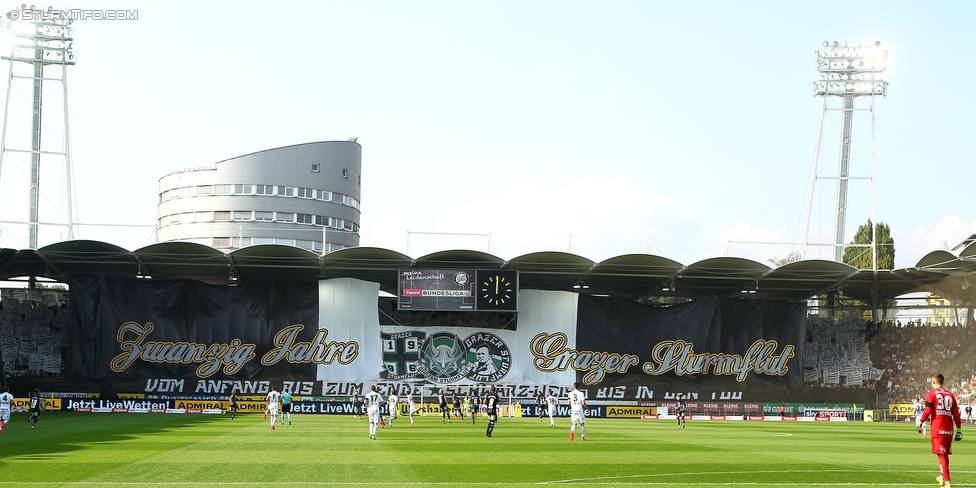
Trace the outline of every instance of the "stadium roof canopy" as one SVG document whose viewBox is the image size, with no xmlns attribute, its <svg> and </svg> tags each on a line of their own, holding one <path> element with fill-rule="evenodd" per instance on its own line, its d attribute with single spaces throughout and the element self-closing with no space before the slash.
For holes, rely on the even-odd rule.
<svg viewBox="0 0 976 488">
<path fill-rule="evenodd" d="M 581 256 L 560 252 L 535 252 L 507 260 L 479 251 L 455 250 L 438 252 L 415 259 L 388 249 L 364 247 L 348 248 L 322 256 L 287 245 L 259 245 L 243 248 L 227 254 L 207 246 L 185 242 L 158 243 L 133 251 L 100 241 L 69 240 L 34 250 L 0 249 L 0 281 L 31 276 L 65 282 L 69 275 L 103 275 L 157 280 L 188 279 L 219 285 L 241 284 L 270 279 L 302 281 L 347 277 L 379 283 L 382 290 L 396 295 L 400 268 L 445 269 L 518 269 L 521 289 L 562 290 L 639 299 L 654 296 L 693 298 L 716 295 L 801 301 L 825 292 L 839 291 L 843 296 L 863 300 L 889 300 L 911 292 L 929 291 L 960 306 L 976 306 L 976 276 L 970 284 L 969 275 L 976 275 L 976 243 L 971 244 L 956 255 L 946 251 L 932 251 L 913 267 L 895 270 L 861 271 L 840 263 L 823 260 L 802 260 L 774 268 L 751 260 L 734 257 L 710 258 L 687 265 L 661 256 L 638 254 L 617 256 L 598 263 Z"/>
</svg>

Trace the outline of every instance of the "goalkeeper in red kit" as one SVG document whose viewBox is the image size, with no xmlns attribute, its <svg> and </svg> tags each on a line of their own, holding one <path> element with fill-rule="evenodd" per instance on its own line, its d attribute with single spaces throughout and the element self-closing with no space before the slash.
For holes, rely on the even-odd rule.
<svg viewBox="0 0 976 488">
<path fill-rule="evenodd" d="M 932 375 L 931 382 L 933 389 L 927 392 L 924 403 L 925 407 L 920 419 L 920 424 L 931 419 L 931 436 L 932 450 L 938 457 L 940 468 L 940 474 L 937 478 L 940 487 L 950 488 L 950 478 L 948 457 L 951 453 L 951 447 L 953 439 L 953 424 L 956 428 L 954 440 L 962 441 L 961 424 L 961 417 L 955 395 L 951 392 L 943 388 L 944 377 L 941 373 Z"/>
</svg>

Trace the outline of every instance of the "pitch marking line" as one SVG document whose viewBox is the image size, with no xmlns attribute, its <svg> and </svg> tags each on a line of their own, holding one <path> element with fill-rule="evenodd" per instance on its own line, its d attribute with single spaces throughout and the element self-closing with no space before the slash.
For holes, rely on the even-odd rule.
<svg viewBox="0 0 976 488">
<path fill-rule="evenodd" d="M 599 485 L 680 486 L 710 487 L 769 486 L 770 482 L 752 482 L 650 481 L 636 481 L 640 478 L 655 478 L 681 476 L 770 474 L 839 473 L 890 472 L 890 470 L 765 470 L 761 471 L 729 471 L 666 473 L 604 477 L 580 478 L 533 482 L 529 481 L 519 482 L 464 482 L 469 486 L 515 486 L 578 483 L 593 483 Z M 106 481 L 85 480 L 76 482 L 54 481 L 33 481 L 29 484 L 43 486 L 93 486 L 120 487 L 129 486 L 142 487 L 165 486 L 254 486 L 267 487 L 268 481 L 239 481 L 197 482 L 191 481 L 167 482 Z M 275 485 L 292 486 L 457 486 L 457 481 L 434 482 L 430 481 L 365 482 L 351 481 L 274 481 Z M 866 486 L 889 487 L 932 487 L 932 482 L 920 483 L 907 482 L 901 483 L 824 482 L 779 482 L 775 486 L 828 487 L 859 487 Z M 0 486 L 11 485 L 21 486 L 24 482 L 0 480 Z M 904 470 L 899 473 L 910 473 L 929 474 L 931 470 Z M 976 484 L 968 484 L 956 483 L 956 487 L 974 487 Z M 964 470 L 956 470 L 960 474 L 972 474 L 976 471 Z"/>
<path fill-rule="evenodd" d="M 84 486 L 122 487 L 129 486 L 250 486 L 266 486 L 270 483 L 286 486 L 448 486 L 457 486 L 457 481 L 443 482 L 342 482 L 329 481 L 309 482 L 182 482 L 102 482 L 80 481 L 78 482 L 30 482 L 31 485 Z M 653 486 L 734 487 L 741 486 L 770 486 L 769 482 L 673 482 L 605 481 L 594 485 Z M 826 483 L 787 482 L 775 484 L 777 486 L 818 487 L 931 487 L 934 483 L 879 483 L 841 482 Z M 550 482 L 464 482 L 468 486 L 520 486 L 544 484 L 550 484 Z M 24 486 L 23 482 L 1 481 L 0 486 L 9 485 Z M 974 487 L 974 484 L 953 484 L 958 487 Z"/>
<path fill-rule="evenodd" d="M 605 482 L 614 483 L 645 478 L 679 477 L 686 476 L 691 477 L 703 475 L 739 475 L 762 474 L 787 474 L 830 473 L 853 473 L 876 472 L 887 473 L 891 470 L 863 470 L 770 470 L 748 471 L 724 471 L 673 473 L 657 473 L 637 475 L 612 476 L 577 478 L 533 483 L 537 484 L 555 484 L 597 482 Z M 820 486 L 824 487 L 833 486 L 930 486 L 934 483 L 880 483 L 840 482 L 778 482 L 776 486 Z M 719 486 L 743 486 L 764 485 L 768 486 L 771 482 L 657 482 L 647 481 L 641 482 L 629 481 L 643 485 L 678 485 Z M 899 473 L 914 473 L 925 474 L 931 471 L 915 470 L 903 470 Z M 972 472 L 960 470 L 956 473 L 964 474 Z M 954 486 L 970 486 L 972 485 L 957 484 Z"/>
</svg>

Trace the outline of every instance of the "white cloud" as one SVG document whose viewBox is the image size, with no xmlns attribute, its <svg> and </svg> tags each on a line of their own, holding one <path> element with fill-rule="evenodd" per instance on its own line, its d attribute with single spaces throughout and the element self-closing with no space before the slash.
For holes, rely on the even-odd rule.
<svg viewBox="0 0 976 488">
<path fill-rule="evenodd" d="M 896 252 L 896 268 L 912 267 L 925 255 L 935 250 L 947 250 L 952 248 L 968 237 L 976 232 L 976 221 L 967 222 L 955 215 L 944 216 L 932 229 L 922 227 L 906 231 L 892 230 Z"/>
</svg>

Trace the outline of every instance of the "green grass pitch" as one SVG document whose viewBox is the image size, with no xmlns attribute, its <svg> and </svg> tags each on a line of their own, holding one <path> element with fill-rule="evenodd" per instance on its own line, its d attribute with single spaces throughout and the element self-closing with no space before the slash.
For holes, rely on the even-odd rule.
<svg viewBox="0 0 976 488">
<path fill-rule="evenodd" d="M 928 441 L 917 434 L 912 423 L 843 423 L 696 421 L 679 431 L 673 422 L 630 419 L 588 419 L 586 442 L 569 441 L 567 418 L 558 418 L 554 429 L 536 419 L 499 419 L 493 438 L 485 438 L 485 418 L 443 424 L 438 417 L 418 418 L 412 428 L 403 417 L 392 428 L 380 429 L 376 440 L 368 439 L 367 422 L 350 416 L 293 415 L 293 424 L 271 429 L 261 415 L 200 415 L 44 412 L 36 429 L 29 429 L 26 413 L 16 413 L 0 438 L 0 486 L 176 487 L 267 486 L 522 486 L 543 485 L 719 487 L 913 487 L 936 486 L 937 462 Z M 955 443 L 950 467 L 954 486 L 976 486 L 976 438 Z"/>
</svg>

